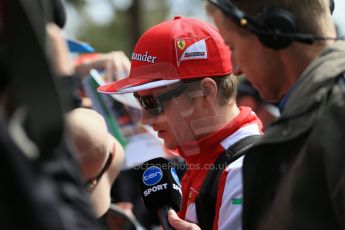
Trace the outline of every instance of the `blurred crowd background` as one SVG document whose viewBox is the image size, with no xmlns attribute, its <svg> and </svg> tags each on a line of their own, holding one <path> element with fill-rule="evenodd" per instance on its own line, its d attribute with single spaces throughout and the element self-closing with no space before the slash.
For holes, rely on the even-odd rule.
<svg viewBox="0 0 345 230">
<path fill-rule="evenodd" d="M 152 26 L 166 19 L 172 18 L 175 15 L 194 17 L 211 22 L 203 8 L 204 0 L 96 0 L 65 0 L 68 18 L 65 30 L 68 36 L 90 43 L 95 48 L 97 52 L 108 52 L 112 50 L 123 50 L 129 57 L 137 40 L 143 32 Z M 342 16 L 345 11 L 345 0 L 335 0 L 335 10 L 333 16 L 338 29 L 338 34 L 342 36 L 345 32 L 345 18 Z"/>
</svg>

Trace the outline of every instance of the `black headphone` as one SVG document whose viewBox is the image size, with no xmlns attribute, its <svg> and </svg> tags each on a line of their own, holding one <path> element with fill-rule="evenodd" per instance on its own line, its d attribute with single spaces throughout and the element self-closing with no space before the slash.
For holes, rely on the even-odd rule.
<svg viewBox="0 0 345 230">
<path fill-rule="evenodd" d="M 294 15 L 290 12 L 284 9 L 278 8 L 269 8 L 265 10 L 255 19 L 247 15 L 235 6 L 230 1 L 222 0 L 207 0 L 212 4 L 222 11 L 225 15 L 229 17 L 237 24 L 241 27 L 248 30 L 253 33 L 258 37 L 262 44 L 269 48 L 276 50 L 282 49 L 287 47 L 294 41 L 306 44 L 312 44 L 316 41 L 321 40 L 337 40 L 338 38 L 320 36 L 308 34 L 296 33 L 296 23 Z"/>
</svg>

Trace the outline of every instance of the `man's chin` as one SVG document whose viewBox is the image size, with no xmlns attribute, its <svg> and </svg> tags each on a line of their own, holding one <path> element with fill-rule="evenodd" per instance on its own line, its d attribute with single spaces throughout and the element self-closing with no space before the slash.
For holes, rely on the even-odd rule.
<svg viewBox="0 0 345 230">
<path fill-rule="evenodd" d="M 163 139 L 164 143 L 164 145 L 167 149 L 171 150 L 175 150 L 179 147 L 174 143 L 170 142 Z"/>
</svg>

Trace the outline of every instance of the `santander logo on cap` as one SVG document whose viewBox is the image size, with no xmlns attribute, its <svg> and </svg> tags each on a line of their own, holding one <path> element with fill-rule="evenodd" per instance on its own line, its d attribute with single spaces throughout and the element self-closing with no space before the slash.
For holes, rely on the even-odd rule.
<svg viewBox="0 0 345 230">
<path fill-rule="evenodd" d="M 177 58 L 177 63 L 179 66 L 182 61 L 190 60 L 203 59 L 207 59 L 208 55 L 206 41 L 204 41 L 208 38 L 177 38 L 179 39 L 175 39 L 175 47 Z"/>
<path fill-rule="evenodd" d="M 148 51 L 146 51 L 145 54 L 141 54 L 135 53 L 132 54 L 132 58 L 130 59 L 135 60 L 145 62 L 153 63 L 154 64 L 157 58 L 157 57 L 149 55 Z"/>
</svg>

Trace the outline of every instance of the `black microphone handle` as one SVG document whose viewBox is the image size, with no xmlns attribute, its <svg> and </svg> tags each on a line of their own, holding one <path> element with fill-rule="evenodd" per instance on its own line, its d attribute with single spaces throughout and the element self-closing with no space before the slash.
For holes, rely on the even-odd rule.
<svg viewBox="0 0 345 230">
<path fill-rule="evenodd" d="M 167 206 L 164 206 L 162 207 L 157 210 L 157 214 L 164 230 L 173 230 L 173 229 L 170 225 L 168 221 L 168 210 L 171 209 Z"/>
</svg>

